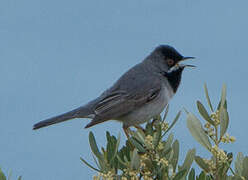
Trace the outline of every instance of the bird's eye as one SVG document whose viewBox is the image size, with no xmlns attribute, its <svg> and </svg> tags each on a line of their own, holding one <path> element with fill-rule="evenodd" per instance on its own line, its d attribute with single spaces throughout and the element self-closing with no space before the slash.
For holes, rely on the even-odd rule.
<svg viewBox="0 0 248 180">
<path fill-rule="evenodd" d="M 169 66 L 173 66 L 174 64 L 174 60 L 173 59 L 169 59 L 168 58 L 167 63 Z"/>
</svg>

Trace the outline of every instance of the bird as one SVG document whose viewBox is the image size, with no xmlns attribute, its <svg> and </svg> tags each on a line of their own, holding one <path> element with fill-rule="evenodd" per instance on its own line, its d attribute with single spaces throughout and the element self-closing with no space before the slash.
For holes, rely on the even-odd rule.
<svg viewBox="0 0 248 180">
<path fill-rule="evenodd" d="M 169 45 L 159 45 L 141 62 L 137 64 L 121 76 L 115 83 L 96 98 L 80 107 L 65 113 L 39 122 L 33 126 L 33 130 L 35 130 L 48 126 L 76 118 L 88 118 L 92 120 L 84 127 L 88 128 L 100 123 L 101 123 L 111 120 L 121 121 L 123 125 L 122 127 L 127 137 L 129 137 L 129 127 L 133 126 L 136 128 L 142 128 L 140 125 L 152 119 L 161 113 L 168 104 L 171 99 L 177 91 L 181 81 L 181 76 L 185 67 L 195 67 L 192 65 L 182 65 L 180 62 L 190 59 L 194 59 L 194 57 L 183 56 L 173 47 Z"/>
</svg>

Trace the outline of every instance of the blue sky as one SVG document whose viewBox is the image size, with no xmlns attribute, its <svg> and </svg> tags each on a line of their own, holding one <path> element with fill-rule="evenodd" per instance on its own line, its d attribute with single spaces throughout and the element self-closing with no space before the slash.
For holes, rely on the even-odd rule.
<svg viewBox="0 0 248 180">
<path fill-rule="evenodd" d="M 185 70 L 180 88 L 170 104 L 170 111 L 168 121 L 172 120 L 178 111 L 184 107 L 190 111 L 196 113 L 196 100 L 200 100 L 206 104 L 203 88 L 204 81 L 208 85 L 212 101 L 216 104 L 219 98 L 222 84 L 227 84 L 230 119 L 230 126 L 229 133 L 238 139 L 233 146 L 229 145 L 223 147 L 235 153 L 241 151 L 247 154 L 247 126 L 246 113 L 248 105 L 247 84 L 246 76 L 247 72 L 247 54 L 248 30 L 247 11 L 248 1 L 244 0 L 237 1 L 223 0 L 216 1 L 192 0 L 110 0 L 106 1 L 88 0 L 74 0 L 70 1 L 62 0 L 1 0 L 0 5 L 0 83 L 0 165 L 4 171 L 13 171 L 13 176 L 22 175 L 25 180 L 72 179 L 90 179 L 95 173 L 80 162 L 79 157 L 83 157 L 94 164 L 88 143 L 88 132 L 93 130 L 100 147 L 105 145 L 105 131 L 107 130 L 116 135 L 121 132 L 122 143 L 125 138 L 119 123 L 115 122 L 109 122 L 87 129 L 82 128 L 90 121 L 86 119 L 79 119 L 36 131 L 32 131 L 32 125 L 39 121 L 75 108 L 98 96 L 102 91 L 111 86 L 118 77 L 131 67 L 141 61 L 159 44 L 168 44 L 173 46 L 185 56 L 194 56 L 198 58 L 191 62 L 198 68 Z M 194 147 L 198 149 L 197 154 L 206 155 L 206 151 L 195 142 L 186 127 L 186 117 L 184 113 L 173 130 L 175 136 L 181 143 L 181 161 L 188 149 Z"/>
</svg>

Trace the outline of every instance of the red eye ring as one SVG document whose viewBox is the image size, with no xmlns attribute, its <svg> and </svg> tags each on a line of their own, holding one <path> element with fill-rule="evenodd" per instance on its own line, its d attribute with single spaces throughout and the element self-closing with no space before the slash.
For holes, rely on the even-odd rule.
<svg viewBox="0 0 248 180">
<path fill-rule="evenodd" d="M 175 62 L 174 61 L 173 59 L 169 59 L 168 58 L 167 63 L 169 66 L 173 66 Z"/>
</svg>

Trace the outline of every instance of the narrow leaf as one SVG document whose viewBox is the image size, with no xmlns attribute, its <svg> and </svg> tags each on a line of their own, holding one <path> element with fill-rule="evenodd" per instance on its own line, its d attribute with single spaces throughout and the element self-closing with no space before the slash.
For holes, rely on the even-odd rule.
<svg viewBox="0 0 248 180">
<path fill-rule="evenodd" d="M 174 180 L 182 180 L 185 175 L 186 175 L 187 171 L 187 170 L 184 169 L 184 170 L 179 171 L 175 176 L 173 179 Z"/>
<path fill-rule="evenodd" d="M 207 111 L 203 105 L 200 101 L 197 101 L 197 107 L 199 112 L 204 119 L 212 125 L 215 126 L 215 123 L 214 122 L 210 117 Z"/>
<path fill-rule="evenodd" d="M 156 146 L 158 145 L 160 140 L 162 137 L 161 138 L 161 133 L 162 129 L 161 131 L 161 125 L 158 129 L 157 127 L 157 131 L 153 134 L 153 143 L 154 147 L 158 147 Z"/>
<path fill-rule="evenodd" d="M 227 111 L 228 110 L 223 107 L 221 107 L 220 110 L 220 137 L 222 137 L 226 132 L 228 128 L 229 122 L 229 116 Z"/>
<path fill-rule="evenodd" d="M 212 177 L 210 175 L 206 175 L 206 179 L 204 180 L 212 180 Z M 226 175 L 223 177 L 221 178 L 226 179 Z"/>
<path fill-rule="evenodd" d="M 246 156 L 243 160 L 243 167 L 242 176 L 246 179 L 248 179 L 248 156 Z"/>
<path fill-rule="evenodd" d="M 181 114 L 181 111 L 179 111 L 176 116 L 172 123 L 169 127 L 164 133 L 162 136 L 163 138 L 164 136 L 175 124 L 178 120 Z"/>
<path fill-rule="evenodd" d="M 235 163 L 235 171 L 240 177 L 242 175 L 243 167 L 242 163 L 243 164 L 244 157 L 242 152 L 239 152 L 237 155 L 237 157 Z"/>
<path fill-rule="evenodd" d="M 206 175 L 204 171 L 202 171 L 199 176 L 198 180 L 206 180 Z"/>
<path fill-rule="evenodd" d="M 172 143 L 174 138 L 174 135 L 171 133 L 168 137 L 166 142 L 164 148 L 163 152 L 165 152 L 170 148 L 171 148 Z"/>
<path fill-rule="evenodd" d="M 117 141 L 115 137 L 110 135 L 111 134 L 107 131 L 106 133 L 107 143 L 106 153 L 107 157 L 107 162 L 110 163 L 112 158 L 114 158 L 115 145 Z"/>
<path fill-rule="evenodd" d="M 140 165 L 140 161 L 138 153 L 138 150 L 136 149 L 134 149 L 131 161 L 131 169 L 133 170 L 137 170 L 138 169 Z"/>
<path fill-rule="evenodd" d="M 173 151 L 173 155 L 172 162 L 171 162 L 173 167 L 174 173 L 176 171 L 177 163 L 178 165 L 179 151 L 179 143 L 177 139 L 176 142 L 175 140 L 172 146 Z"/>
<path fill-rule="evenodd" d="M 12 171 L 11 169 L 8 175 L 8 178 L 6 179 L 11 180 L 12 178 Z"/>
<path fill-rule="evenodd" d="M 205 162 L 200 156 L 196 156 L 195 159 L 196 163 L 205 171 L 208 173 L 210 170 L 209 165 L 205 163 Z"/>
<path fill-rule="evenodd" d="M 0 167 L 0 180 L 6 180 L 6 177 Z"/>
<path fill-rule="evenodd" d="M 22 180 L 22 176 L 20 176 L 19 175 L 18 180 Z"/>
<path fill-rule="evenodd" d="M 124 162 L 117 153 L 117 158 L 119 162 L 120 163 L 126 167 L 128 166 L 128 163 Z"/>
<path fill-rule="evenodd" d="M 151 122 L 149 122 L 146 124 L 145 133 L 146 131 L 146 135 L 152 135 L 153 133 L 153 126 Z"/>
<path fill-rule="evenodd" d="M 217 109 L 218 110 L 220 110 L 221 104 L 221 100 L 218 104 Z"/>
<path fill-rule="evenodd" d="M 189 180 L 195 180 L 195 172 L 194 168 L 192 168 L 189 174 L 188 179 Z"/>
<path fill-rule="evenodd" d="M 214 111 L 214 110 L 212 106 L 208 92 L 207 86 L 205 82 L 204 87 L 204 89 L 207 101 L 210 108 L 213 113 Z"/>
<path fill-rule="evenodd" d="M 195 157 L 196 150 L 194 149 L 192 149 L 188 151 L 185 159 L 183 164 L 180 169 L 183 170 L 181 169 L 186 169 L 187 171 L 187 173 L 190 169 Z"/>
<path fill-rule="evenodd" d="M 92 151 L 96 156 L 97 158 L 102 160 L 103 158 L 103 156 L 100 152 L 97 146 L 95 138 L 92 132 L 90 132 L 89 135 L 89 140 L 90 146 L 92 150 Z"/>
<path fill-rule="evenodd" d="M 187 126 L 189 130 L 190 131 L 192 136 L 203 146 L 208 150 L 211 151 L 211 145 L 210 141 L 208 137 L 204 131 L 203 127 L 202 127 L 201 123 L 198 118 L 191 113 L 188 113 L 187 116 Z"/>
<path fill-rule="evenodd" d="M 81 157 L 80 156 L 80 160 L 84 163 L 89 167 L 94 170 L 101 173 L 103 171 L 101 171 L 97 169 L 91 165 L 85 160 Z"/>
<path fill-rule="evenodd" d="M 138 136 L 134 136 L 143 144 L 145 144 L 145 133 L 142 131 L 144 130 L 138 129 L 136 135 Z"/>
<path fill-rule="evenodd" d="M 101 168 L 98 162 L 97 161 L 96 156 L 92 155 L 94 161 L 98 168 L 98 169 L 102 169 Z"/>
<path fill-rule="evenodd" d="M 135 138 L 131 137 L 130 140 L 133 145 L 140 151 L 138 152 L 145 153 L 146 151 L 146 150 Z"/>
<path fill-rule="evenodd" d="M 164 122 L 168 114 L 169 110 L 169 103 L 166 107 L 165 114 L 164 114 L 162 122 Z"/>
<path fill-rule="evenodd" d="M 165 150 L 163 150 L 162 155 L 164 157 L 168 160 L 171 161 L 171 160 L 173 156 L 172 148 L 170 147 Z"/>
<path fill-rule="evenodd" d="M 221 107 L 223 107 L 225 103 L 226 99 L 226 86 L 227 85 L 223 84 L 221 96 Z"/>
<path fill-rule="evenodd" d="M 117 154 L 120 142 L 120 134 L 119 132 L 118 137 L 114 151 L 114 153 L 112 159 L 111 158 L 110 162 L 113 161 Z"/>
</svg>

